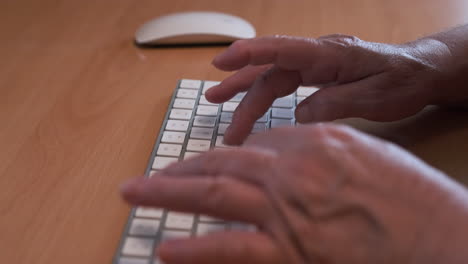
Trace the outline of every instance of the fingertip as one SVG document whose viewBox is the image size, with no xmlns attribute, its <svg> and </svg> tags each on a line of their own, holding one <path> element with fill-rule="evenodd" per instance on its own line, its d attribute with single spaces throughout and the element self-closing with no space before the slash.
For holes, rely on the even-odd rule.
<svg viewBox="0 0 468 264">
<path fill-rule="evenodd" d="M 229 46 L 226 50 L 219 54 L 213 59 L 212 64 L 217 68 L 222 70 L 229 71 L 236 70 L 242 67 L 244 63 L 245 57 L 242 53 L 242 47 L 243 40 L 238 40 Z"/>
<path fill-rule="evenodd" d="M 128 180 L 120 185 L 120 192 L 124 199 L 130 202 L 136 202 L 138 199 L 138 197 L 141 192 L 141 188 L 143 184 L 144 178 L 135 178 Z"/>
</svg>

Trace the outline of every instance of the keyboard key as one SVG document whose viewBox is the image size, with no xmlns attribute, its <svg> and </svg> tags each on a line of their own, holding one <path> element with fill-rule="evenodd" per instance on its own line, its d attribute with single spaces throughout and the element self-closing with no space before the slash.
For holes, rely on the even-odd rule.
<svg viewBox="0 0 468 264">
<path fill-rule="evenodd" d="M 222 223 L 199 223 L 197 226 L 196 235 L 199 236 L 205 235 L 210 233 L 217 232 L 225 231 L 226 229 L 226 225 Z"/>
<path fill-rule="evenodd" d="M 276 99 L 273 104 L 273 107 L 292 108 L 293 107 L 293 103 L 294 103 L 292 94 L 284 97 Z"/>
<path fill-rule="evenodd" d="M 171 144 L 161 143 L 158 148 L 157 153 L 158 155 L 169 156 L 179 157 L 182 149 L 182 145 Z"/>
<path fill-rule="evenodd" d="M 256 133 L 265 132 L 267 129 L 267 127 L 265 123 L 255 123 L 252 129 L 252 133 Z"/>
<path fill-rule="evenodd" d="M 261 122 L 264 123 L 268 121 L 269 111 L 267 111 L 262 117 L 257 120 L 257 122 Z"/>
<path fill-rule="evenodd" d="M 161 239 L 162 241 L 176 239 L 181 239 L 190 237 L 191 234 L 190 231 L 184 230 L 163 230 Z"/>
<path fill-rule="evenodd" d="M 229 126 L 231 124 L 224 123 L 220 123 L 218 126 L 218 130 L 217 134 L 221 135 L 225 135 L 224 134 L 226 130 Z"/>
<path fill-rule="evenodd" d="M 271 128 L 273 128 L 283 126 L 289 126 L 293 125 L 293 121 L 288 119 L 272 119 L 271 122 Z"/>
<path fill-rule="evenodd" d="M 221 82 L 209 81 L 205 81 L 203 85 L 203 88 L 202 93 L 205 94 L 207 90 L 214 86 L 219 84 Z"/>
<path fill-rule="evenodd" d="M 300 103 L 307 97 L 297 97 L 296 100 L 296 104 L 299 105 L 299 103 Z"/>
<path fill-rule="evenodd" d="M 234 112 L 237 107 L 238 107 L 239 103 L 235 102 L 226 102 L 224 103 L 223 104 L 222 111 L 225 112 Z"/>
<path fill-rule="evenodd" d="M 205 95 L 201 95 L 199 100 L 199 104 L 202 105 L 208 105 L 217 106 L 220 104 L 215 104 L 210 102 L 206 99 Z"/>
<path fill-rule="evenodd" d="M 213 128 L 194 127 L 193 127 L 191 131 L 190 138 L 202 139 L 206 139 L 210 140 L 212 138 L 214 130 Z"/>
<path fill-rule="evenodd" d="M 216 117 L 204 116 L 195 116 L 193 124 L 193 126 L 202 127 L 214 127 L 216 123 Z"/>
<path fill-rule="evenodd" d="M 193 109 L 195 105 L 195 100 L 191 99 L 186 99 L 176 98 L 174 101 L 173 106 L 174 108 L 189 109 Z"/>
<path fill-rule="evenodd" d="M 190 151 L 194 151 L 201 152 L 208 151 L 210 147 L 211 143 L 211 141 L 207 140 L 201 140 L 193 139 L 189 139 L 187 145 L 187 150 Z"/>
<path fill-rule="evenodd" d="M 142 238 L 132 237 L 127 237 L 124 243 L 122 251 L 122 254 L 127 255 L 133 256 L 150 257 L 154 249 L 154 244 L 153 239 Z"/>
<path fill-rule="evenodd" d="M 159 219 L 162 218 L 163 213 L 163 209 L 157 208 L 143 207 L 139 206 L 135 211 L 135 216 L 138 217 L 151 218 L 155 218 Z"/>
<path fill-rule="evenodd" d="M 182 159 L 185 159 L 199 155 L 201 154 L 197 152 L 190 152 L 188 151 L 184 153 L 184 158 Z"/>
<path fill-rule="evenodd" d="M 170 117 L 171 119 L 175 119 L 190 120 L 193 111 L 192 110 L 180 109 L 172 109 L 170 113 Z"/>
<path fill-rule="evenodd" d="M 247 92 L 243 92 L 236 94 L 234 97 L 229 100 L 229 102 L 240 102 L 244 97 L 246 93 Z"/>
<path fill-rule="evenodd" d="M 299 86 L 296 92 L 298 97 L 300 96 L 302 97 L 306 97 L 311 95 L 320 89 L 316 87 L 309 87 Z"/>
<path fill-rule="evenodd" d="M 178 161 L 178 158 L 165 157 L 157 156 L 156 156 L 152 165 L 152 168 L 156 170 L 158 170 L 162 169 L 166 167 L 170 164 Z"/>
<path fill-rule="evenodd" d="M 184 131 L 184 132 L 188 130 L 189 123 L 188 121 L 176 120 L 168 120 L 166 126 L 166 130 L 179 131 Z"/>
<path fill-rule="evenodd" d="M 231 146 L 226 145 L 223 143 L 224 137 L 224 136 L 217 136 L 215 146 L 218 147 L 229 147 L 229 148 L 233 146 Z"/>
<path fill-rule="evenodd" d="M 181 213 L 175 212 L 169 212 L 166 219 L 165 224 L 165 228 L 172 229 L 180 229 L 191 230 L 194 223 L 194 215 L 192 214 Z"/>
<path fill-rule="evenodd" d="M 292 119 L 294 116 L 293 112 L 291 108 L 272 108 L 272 118 L 279 118 Z"/>
<path fill-rule="evenodd" d="M 199 89 L 201 86 L 201 81 L 199 80 L 183 79 L 180 83 L 180 88 L 197 89 Z"/>
<path fill-rule="evenodd" d="M 217 218 L 205 215 L 200 215 L 199 220 L 201 222 L 206 222 L 210 223 L 217 222 L 224 222 L 224 220 Z"/>
<path fill-rule="evenodd" d="M 232 121 L 233 113 L 229 112 L 223 112 L 221 113 L 220 122 L 227 123 L 231 123 Z"/>
<path fill-rule="evenodd" d="M 217 116 L 219 107 L 217 106 L 199 105 L 197 109 L 196 115 L 208 116 Z"/>
<path fill-rule="evenodd" d="M 167 143 L 178 143 L 182 144 L 183 143 L 185 139 L 186 133 L 182 132 L 168 131 L 164 131 L 162 136 L 161 141 Z"/>
<path fill-rule="evenodd" d="M 157 232 L 159 228 L 160 222 L 159 220 L 151 219 L 146 219 L 134 218 L 132 222 L 129 231 L 130 236 L 131 235 L 144 236 L 156 236 Z"/>
<path fill-rule="evenodd" d="M 198 95 L 198 90 L 188 89 L 179 89 L 176 96 L 178 98 L 196 99 Z"/>
<path fill-rule="evenodd" d="M 150 263 L 150 259 L 139 258 L 123 257 L 119 259 L 118 264 L 148 264 Z"/>
</svg>

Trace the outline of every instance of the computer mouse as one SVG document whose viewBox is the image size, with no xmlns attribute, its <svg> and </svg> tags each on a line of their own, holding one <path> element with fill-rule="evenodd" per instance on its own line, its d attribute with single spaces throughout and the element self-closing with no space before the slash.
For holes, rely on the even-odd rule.
<svg viewBox="0 0 468 264">
<path fill-rule="evenodd" d="M 135 33 L 135 42 L 139 45 L 156 45 L 195 44 L 226 43 L 230 43 L 236 40 L 241 39 L 253 38 L 256 34 L 254 27 L 247 21 L 239 17 L 223 13 L 215 12 L 181 12 L 162 16 L 149 21 L 141 26 Z"/>
</svg>

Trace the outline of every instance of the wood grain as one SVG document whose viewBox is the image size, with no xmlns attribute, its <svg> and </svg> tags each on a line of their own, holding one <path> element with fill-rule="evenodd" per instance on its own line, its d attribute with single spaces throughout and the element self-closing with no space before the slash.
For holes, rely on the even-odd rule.
<svg viewBox="0 0 468 264">
<path fill-rule="evenodd" d="M 249 20 L 257 27 L 258 35 L 281 34 L 312 36 L 334 33 L 354 34 L 366 40 L 390 42 L 401 42 L 468 21 L 468 1 L 456 0 L 288 0 L 196 0 L 155 1 L 151 0 L 66 1 L 54 0 L 7 0 L 0 3 L 0 262 L 20 264 L 81 263 L 110 263 L 118 242 L 129 208 L 119 199 L 118 186 L 125 179 L 142 173 L 177 79 L 188 78 L 220 80 L 228 75 L 210 67 L 211 60 L 223 47 L 158 49 L 137 49 L 132 42 L 133 33 L 140 24 L 153 17 L 177 11 L 196 10 L 212 10 L 233 13 Z M 355 120 L 342 121 L 403 145 L 437 167 L 462 180 L 468 168 L 466 162 L 468 127 L 467 113 L 431 109 L 419 115 L 401 122 L 381 124 Z"/>
</svg>

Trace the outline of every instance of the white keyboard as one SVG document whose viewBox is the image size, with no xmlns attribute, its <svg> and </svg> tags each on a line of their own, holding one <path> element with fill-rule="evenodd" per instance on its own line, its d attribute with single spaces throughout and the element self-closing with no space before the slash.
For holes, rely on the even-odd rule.
<svg viewBox="0 0 468 264">
<path fill-rule="evenodd" d="M 222 104 L 213 104 L 208 102 L 204 95 L 206 90 L 219 83 L 212 81 L 205 81 L 184 79 L 180 81 L 173 95 L 157 140 L 149 160 L 145 175 L 150 178 L 153 173 L 163 168 L 170 163 L 216 148 L 227 147 L 222 143 L 224 133 L 232 119 L 232 114 L 246 93 L 239 93 L 229 101 Z M 156 208 L 137 207 L 132 209 L 114 260 L 114 264 L 163 264 L 155 254 L 155 248 L 161 241 L 169 239 L 203 235 L 215 231 L 234 229 L 253 230 L 252 226 L 234 222 L 229 222 L 207 216 L 182 213 Z M 297 104 L 317 90 L 317 88 L 309 87 L 299 87 L 295 93 L 285 97 L 277 99 L 267 113 L 255 123 L 252 133 L 262 132 L 275 127 L 289 125 L 295 125 L 294 110 Z"/>
</svg>

